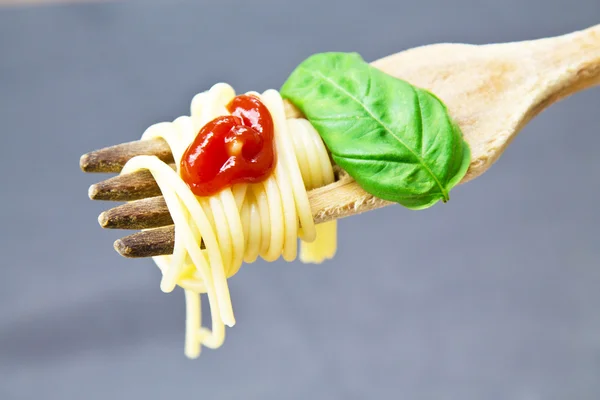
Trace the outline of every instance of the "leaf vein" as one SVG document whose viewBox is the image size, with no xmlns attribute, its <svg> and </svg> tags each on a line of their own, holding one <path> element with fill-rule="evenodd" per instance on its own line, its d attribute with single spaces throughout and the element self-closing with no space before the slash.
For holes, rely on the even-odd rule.
<svg viewBox="0 0 600 400">
<path fill-rule="evenodd" d="M 419 94 L 416 88 L 415 87 L 411 87 L 415 95 L 417 106 L 418 119 L 419 127 L 420 130 L 423 131 L 423 118 L 420 98 Z M 419 142 L 417 147 L 420 147 L 420 154 L 422 158 L 424 155 L 424 145 L 425 141 L 423 139 L 423 135 L 419 135 Z"/>
</svg>

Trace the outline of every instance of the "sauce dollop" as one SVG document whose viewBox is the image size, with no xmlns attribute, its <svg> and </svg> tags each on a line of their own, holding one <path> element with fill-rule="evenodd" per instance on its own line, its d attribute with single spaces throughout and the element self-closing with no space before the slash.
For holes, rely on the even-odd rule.
<svg viewBox="0 0 600 400">
<path fill-rule="evenodd" d="M 236 183 L 256 183 L 267 179 L 275 167 L 274 126 L 272 117 L 268 109 L 257 97 L 250 95 L 238 95 L 226 106 L 231 115 L 215 118 L 202 127 L 194 140 L 185 151 L 181 160 L 180 175 L 196 196 L 210 196 Z"/>
</svg>

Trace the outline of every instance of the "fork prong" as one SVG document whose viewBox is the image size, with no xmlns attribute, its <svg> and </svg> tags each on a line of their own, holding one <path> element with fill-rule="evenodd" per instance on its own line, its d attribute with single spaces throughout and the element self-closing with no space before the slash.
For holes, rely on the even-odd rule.
<svg viewBox="0 0 600 400">
<path fill-rule="evenodd" d="M 98 218 L 99 223 L 103 228 L 114 229 L 145 229 L 161 227 L 174 224 L 165 201 L 162 196 L 148 198 L 134 201 L 118 206 L 103 212 Z"/>
<path fill-rule="evenodd" d="M 127 161 L 132 158 L 139 155 L 154 155 L 165 162 L 170 163 L 174 162 L 172 153 L 167 143 L 162 139 L 154 139 L 150 140 L 143 140 L 124 143 L 90 152 L 80 157 L 80 167 L 85 172 L 100 172 L 111 173 L 120 172 Z"/>
<path fill-rule="evenodd" d="M 174 247 L 174 225 L 143 231 L 119 239 L 114 242 L 114 249 L 121 255 L 128 258 L 138 258 L 172 254 Z"/>
<path fill-rule="evenodd" d="M 88 193 L 90 199 L 95 200 L 126 201 L 136 200 L 161 195 L 160 189 L 158 185 L 151 174 L 148 170 L 141 170 L 113 177 L 97 183 L 90 186 Z"/>
</svg>

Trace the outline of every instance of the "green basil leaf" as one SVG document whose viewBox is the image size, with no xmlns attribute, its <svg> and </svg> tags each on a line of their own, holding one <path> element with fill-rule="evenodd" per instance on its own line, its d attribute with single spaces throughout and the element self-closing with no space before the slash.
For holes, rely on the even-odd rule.
<svg viewBox="0 0 600 400">
<path fill-rule="evenodd" d="M 379 198 L 399 203 L 411 209 L 419 209 L 430 207 L 439 200 L 448 201 L 449 191 L 464 177 L 470 162 L 470 150 L 460 130 L 450 117 L 444 104 L 437 97 L 425 90 L 415 87 L 404 81 L 393 77 L 369 65 L 357 53 L 322 53 L 311 56 L 299 65 L 282 87 L 281 94 L 300 109 L 320 134 L 332 154 L 334 161 L 351 175 L 363 189 Z"/>
</svg>

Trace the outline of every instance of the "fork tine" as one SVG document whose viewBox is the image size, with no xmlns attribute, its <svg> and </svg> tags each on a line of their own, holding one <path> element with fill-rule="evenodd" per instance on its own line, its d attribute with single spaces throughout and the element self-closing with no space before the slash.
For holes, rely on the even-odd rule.
<svg viewBox="0 0 600 400">
<path fill-rule="evenodd" d="M 95 200 L 126 201 L 136 200 L 161 195 L 160 189 L 150 172 L 147 170 L 140 170 L 134 172 L 113 177 L 97 183 L 90 186 L 88 193 L 90 199 Z"/>
<path fill-rule="evenodd" d="M 157 256 L 161 255 L 172 254 L 174 247 L 174 225 L 143 231 L 124 237 L 115 241 L 114 246 L 115 250 L 121 255 L 128 258 L 136 258 Z"/>
<path fill-rule="evenodd" d="M 155 139 L 151 140 L 143 140 L 124 143 L 90 152 L 80 157 L 80 168 L 85 172 L 94 172 L 119 173 L 127 161 L 132 158 L 139 155 L 154 155 L 165 162 L 170 163 L 174 162 L 170 148 L 163 139 Z"/>
<path fill-rule="evenodd" d="M 99 223 L 103 228 L 112 229 L 144 229 L 155 228 L 174 224 L 165 201 L 162 196 L 148 198 L 134 201 L 115 207 L 101 213 L 98 219 Z"/>
</svg>

